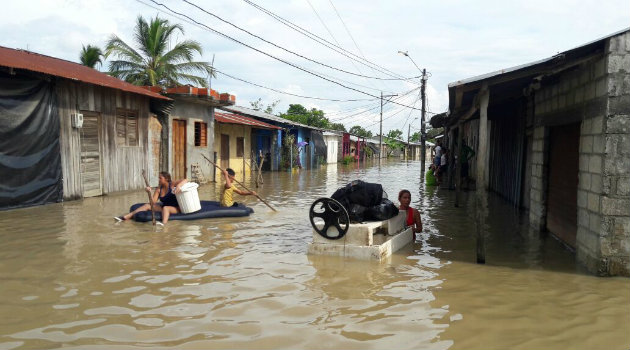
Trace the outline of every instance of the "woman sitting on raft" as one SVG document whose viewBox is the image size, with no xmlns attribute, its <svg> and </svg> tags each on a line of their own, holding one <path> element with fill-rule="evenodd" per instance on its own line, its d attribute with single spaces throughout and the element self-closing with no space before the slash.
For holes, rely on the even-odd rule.
<svg viewBox="0 0 630 350">
<path fill-rule="evenodd" d="M 186 178 L 178 181 L 171 181 L 171 175 L 167 172 L 159 172 L 158 190 L 153 195 L 153 203 L 154 201 L 153 211 L 160 212 L 162 213 L 162 222 L 156 222 L 159 224 L 167 224 L 170 214 L 180 213 L 180 209 L 175 194 L 181 192 L 181 187 L 188 182 Z M 141 206 L 135 210 L 123 216 L 114 217 L 118 221 L 130 220 L 135 214 L 139 212 L 151 210 L 151 205 L 148 203 Z M 152 188 L 147 186 L 145 189 L 151 195 Z M 159 198 L 160 203 L 156 202 Z"/>
<path fill-rule="evenodd" d="M 404 189 L 399 192 L 398 198 L 400 203 L 399 210 L 406 211 L 406 225 L 412 227 L 414 233 L 418 233 L 422 232 L 422 224 L 420 214 L 418 210 L 410 207 L 411 197 L 410 191 Z"/>
</svg>

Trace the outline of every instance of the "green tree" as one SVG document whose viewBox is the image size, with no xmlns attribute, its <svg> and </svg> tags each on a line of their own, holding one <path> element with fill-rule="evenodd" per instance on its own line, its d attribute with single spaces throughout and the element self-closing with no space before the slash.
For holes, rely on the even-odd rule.
<svg viewBox="0 0 630 350">
<path fill-rule="evenodd" d="M 390 130 L 386 136 L 387 138 L 394 139 L 399 140 L 397 139 L 402 139 L 402 135 L 403 135 L 402 131 L 398 129 L 394 129 L 396 130 Z"/>
<path fill-rule="evenodd" d="M 250 105 L 252 109 L 258 111 L 262 111 L 269 114 L 273 114 L 273 111 L 280 101 L 280 100 L 273 101 L 271 104 L 267 104 L 265 108 L 263 103 L 262 98 L 258 98 L 258 100 L 253 102 L 249 102 Z"/>
<path fill-rule="evenodd" d="M 421 137 L 420 132 L 414 132 L 410 137 L 410 141 L 413 142 L 419 142 L 421 141 Z"/>
<path fill-rule="evenodd" d="M 103 63 L 101 59 L 104 56 L 102 51 L 99 47 L 91 45 L 82 45 L 82 49 L 80 53 L 80 63 L 85 66 L 92 68 L 96 68 L 97 63 L 99 66 Z"/>
<path fill-rule="evenodd" d="M 355 135 L 362 137 L 366 137 L 369 138 L 373 136 L 372 132 L 368 130 L 365 129 L 359 125 L 355 125 L 349 129 L 349 133 Z"/>
<path fill-rule="evenodd" d="M 168 49 L 177 32 L 184 34 L 183 27 L 179 24 L 171 24 L 168 20 L 157 17 L 151 19 L 149 24 L 142 16 L 138 16 L 134 32 L 134 40 L 135 48 L 125 42 L 113 33 L 106 45 L 105 58 L 112 56 L 116 58 L 109 65 L 109 74 L 113 76 L 136 85 L 164 86 L 168 87 L 182 85 L 187 81 L 198 86 L 207 86 L 206 76 L 210 75 L 214 76 L 214 71 L 209 63 L 193 61 L 195 53 L 202 54 L 202 49 L 198 41 L 186 40 L 174 44 L 171 50 Z"/>
<path fill-rule="evenodd" d="M 344 124 L 340 123 L 330 123 L 329 125 L 329 129 L 334 130 L 346 132 L 346 129 Z"/>
<path fill-rule="evenodd" d="M 300 104 L 290 104 L 288 109 L 286 113 L 281 113 L 279 116 L 286 119 L 303 124 L 319 128 L 328 129 L 330 126 L 330 122 L 325 116 L 323 111 L 313 108 L 309 110 Z"/>
</svg>

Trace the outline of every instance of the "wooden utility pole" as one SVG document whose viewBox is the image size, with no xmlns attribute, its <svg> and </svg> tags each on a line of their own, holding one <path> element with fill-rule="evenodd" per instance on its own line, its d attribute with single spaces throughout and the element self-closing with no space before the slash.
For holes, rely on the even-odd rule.
<svg viewBox="0 0 630 350">
<path fill-rule="evenodd" d="M 411 121 L 408 125 L 408 129 L 407 146 L 407 160 L 409 160 L 411 152 L 410 137 L 410 127 Z"/>
<path fill-rule="evenodd" d="M 388 95 L 384 96 L 382 92 L 381 91 L 381 96 L 380 100 L 381 100 L 380 118 L 379 139 L 379 145 L 380 149 L 379 154 L 379 159 L 382 158 L 383 149 L 382 144 L 383 132 L 382 128 L 383 114 L 383 99 L 384 97 L 389 98 L 397 96 L 396 94 Z"/>
<path fill-rule="evenodd" d="M 426 69 L 422 69 L 421 88 L 421 138 L 422 142 L 421 153 L 421 178 L 424 178 L 425 167 L 426 155 L 426 136 L 425 125 L 426 103 L 426 97 L 425 93 L 426 83 Z"/>
</svg>

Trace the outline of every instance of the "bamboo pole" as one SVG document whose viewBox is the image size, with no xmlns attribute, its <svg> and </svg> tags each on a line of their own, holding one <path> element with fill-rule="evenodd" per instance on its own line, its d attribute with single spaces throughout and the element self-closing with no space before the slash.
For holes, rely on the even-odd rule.
<svg viewBox="0 0 630 350">
<path fill-rule="evenodd" d="M 274 211 L 278 211 L 274 208 L 262 198 L 257 194 L 255 194 L 255 196 L 271 209 Z M 203 157 L 210 163 L 216 167 L 221 171 L 224 171 L 224 169 L 223 169 L 215 163 L 209 159 L 209 158 L 202 154 Z M 249 189 L 241 182 L 235 179 L 233 180 L 243 187 L 246 190 L 250 192 L 254 192 Z"/>
<path fill-rule="evenodd" d="M 153 197 L 149 191 L 148 193 L 149 201 L 151 208 L 150 208 L 152 219 L 152 224 L 155 225 L 156 225 L 156 221 L 155 216 L 153 209 L 154 205 Z M 150 187 L 149 182 L 147 178 L 145 170 L 143 168 L 142 172 L 142 176 L 144 180 L 146 187 Z"/>
</svg>

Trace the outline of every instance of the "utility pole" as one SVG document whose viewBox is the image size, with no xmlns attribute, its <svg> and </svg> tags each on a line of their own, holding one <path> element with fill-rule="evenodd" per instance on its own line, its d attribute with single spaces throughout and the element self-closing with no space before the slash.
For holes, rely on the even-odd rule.
<svg viewBox="0 0 630 350">
<path fill-rule="evenodd" d="M 425 166 L 426 156 L 426 133 L 425 129 L 426 99 L 425 91 L 426 85 L 426 69 L 422 69 L 421 86 L 421 137 L 422 143 L 421 152 L 421 175 L 424 179 Z"/>
<path fill-rule="evenodd" d="M 380 107 L 380 119 L 379 138 L 379 161 L 382 157 L 383 150 L 382 145 L 382 132 L 383 112 L 383 94 L 381 90 Z"/>
<path fill-rule="evenodd" d="M 410 128 L 411 122 L 409 122 L 408 127 L 407 147 L 407 160 L 409 160 L 411 152 L 410 137 Z"/>
</svg>

